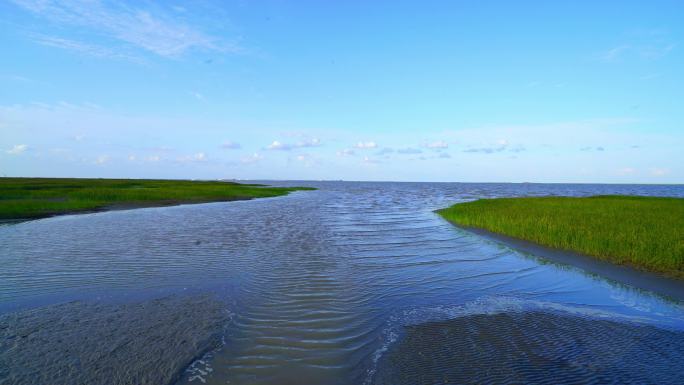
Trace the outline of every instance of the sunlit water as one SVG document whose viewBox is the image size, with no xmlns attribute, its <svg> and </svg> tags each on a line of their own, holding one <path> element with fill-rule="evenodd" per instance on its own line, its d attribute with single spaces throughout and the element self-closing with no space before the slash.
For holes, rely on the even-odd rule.
<svg viewBox="0 0 684 385">
<path fill-rule="evenodd" d="M 628 382 L 684 380 L 666 367 L 654 369 L 644 377 L 615 370 L 622 360 L 607 360 L 598 370 L 585 360 L 626 351 L 633 363 L 666 361 L 674 365 L 684 365 L 684 304 L 594 276 L 571 267 L 555 264 L 515 251 L 454 227 L 432 212 L 457 202 L 486 197 L 534 195 L 567 195 L 626 194 L 684 196 L 684 186 L 400 183 L 282 182 L 278 185 L 312 185 L 320 190 L 261 200 L 144 209 L 58 217 L 0 227 L 0 311 L 7 313 L 75 299 L 99 302 L 145 301 L 175 293 L 210 293 L 223 300 L 231 316 L 225 327 L 225 344 L 193 364 L 184 374 L 181 383 L 238 384 L 349 384 L 513 381 L 544 382 L 543 373 L 549 373 L 548 383 L 563 381 Z M 605 351 L 590 350 L 577 335 L 609 345 Z M 498 368 L 461 378 L 476 360 L 482 368 Z M 520 353 L 495 339 L 526 342 Z M 656 347 L 643 345 L 648 341 L 669 341 L 669 345 Z M 468 343 L 457 344 L 469 330 Z M 548 326 L 535 331 L 535 321 Z M 202 321 L 202 311 L 193 316 Z"/>
</svg>

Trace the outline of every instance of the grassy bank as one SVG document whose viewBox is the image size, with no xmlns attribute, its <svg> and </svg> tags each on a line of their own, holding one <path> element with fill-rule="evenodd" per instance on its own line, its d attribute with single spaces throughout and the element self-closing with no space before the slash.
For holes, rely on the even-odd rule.
<svg viewBox="0 0 684 385">
<path fill-rule="evenodd" d="M 120 208 L 174 205 L 174 204 L 237 200 L 284 195 L 292 191 L 310 188 L 282 188 L 214 181 L 154 180 L 116 179 L 16 178 L 0 178 L 0 219 L 24 219 L 45 217 L 59 214 Z"/>
<path fill-rule="evenodd" d="M 596 196 L 587 198 L 551 197 L 485 199 L 460 204 L 438 211 L 444 218 L 460 226 L 480 228 L 496 233 L 530 241 L 546 246 L 578 252 L 618 264 L 623 264 L 673 277 L 684 278 L 684 199 L 670 198 L 623 196 Z"/>
</svg>

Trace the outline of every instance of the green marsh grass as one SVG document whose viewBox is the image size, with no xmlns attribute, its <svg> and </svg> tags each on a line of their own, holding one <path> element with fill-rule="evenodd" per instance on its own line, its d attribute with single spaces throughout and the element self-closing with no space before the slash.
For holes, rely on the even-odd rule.
<svg viewBox="0 0 684 385">
<path fill-rule="evenodd" d="M 237 200 L 284 195 L 296 190 L 306 190 L 311 188 L 283 188 L 218 181 L 158 180 L 114 179 L 32 178 L 0 178 L 0 219 L 28 219 L 75 212 L 101 210 L 110 208 L 158 206 L 186 203 L 197 203 L 219 201 Z"/>
<path fill-rule="evenodd" d="M 596 196 L 579 198 L 571 197 L 541 197 L 485 199 L 459 204 L 438 211 L 444 218 L 460 226 L 477 228 L 555 248 L 577 252 L 618 264 L 622 264 L 679 278 L 684 278 L 684 199 L 676 198 L 625 196 Z"/>
</svg>

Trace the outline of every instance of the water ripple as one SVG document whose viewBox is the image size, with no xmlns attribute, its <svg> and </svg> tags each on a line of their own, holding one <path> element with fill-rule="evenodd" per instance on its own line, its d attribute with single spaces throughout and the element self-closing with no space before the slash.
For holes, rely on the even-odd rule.
<svg viewBox="0 0 684 385">
<path fill-rule="evenodd" d="M 684 196 L 683 186 L 362 183 L 312 182 L 319 190 L 270 199 L 146 209 L 60 217 L 0 227 L 0 311 L 78 298 L 97 300 L 102 297 L 179 290 L 212 291 L 227 297 L 233 316 L 226 330 L 224 347 L 207 355 L 190 367 L 180 383 L 283 384 L 325 384 L 402 383 L 400 379 L 449 375 L 463 364 L 450 358 L 438 363 L 409 358 L 423 348 L 436 355 L 446 352 L 468 352 L 456 343 L 460 335 L 439 341 L 438 333 L 473 328 L 500 331 L 519 319 L 517 315 L 464 321 L 468 309 L 480 308 L 479 314 L 513 314 L 516 308 L 528 309 L 527 325 L 545 319 L 559 331 L 558 339 L 577 335 L 575 328 L 581 326 L 609 345 L 616 331 L 614 326 L 574 321 L 577 312 L 613 322 L 639 322 L 674 333 L 668 336 L 678 347 L 684 346 L 678 330 L 684 329 L 684 307 L 663 298 L 589 275 L 568 266 L 549 264 L 455 228 L 432 212 L 453 203 L 482 197 L 540 195 L 642 194 Z M 538 374 L 533 367 L 518 366 L 520 378 L 536 381 Z M 559 345 L 544 357 L 564 357 L 572 352 Z M 583 381 L 599 380 L 583 371 L 572 378 Z M 529 349 L 538 349 L 541 340 L 529 339 Z M 444 322 L 440 327 L 420 326 L 432 322 Z M 484 381 L 500 381 L 505 377 L 483 377 Z M 423 338 L 434 346 L 415 345 Z M 546 303 L 529 311 L 530 303 Z M 489 302 L 483 305 L 481 298 L 499 298 Z M 660 338 L 659 332 L 643 334 Z M 616 338 L 614 347 L 624 346 Z M 653 355 L 658 351 L 644 347 Z"/>
</svg>

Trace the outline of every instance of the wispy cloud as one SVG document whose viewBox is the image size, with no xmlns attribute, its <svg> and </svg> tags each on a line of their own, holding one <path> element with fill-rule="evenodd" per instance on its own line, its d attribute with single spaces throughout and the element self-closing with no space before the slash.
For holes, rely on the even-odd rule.
<svg viewBox="0 0 684 385">
<path fill-rule="evenodd" d="M 377 164 L 381 163 L 379 160 L 372 158 L 368 156 L 364 156 L 363 159 L 363 163 L 366 164 Z"/>
<path fill-rule="evenodd" d="M 603 61 L 612 61 L 616 59 L 622 55 L 627 51 L 631 49 L 631 46 L 627 45 L 620 45 L 609 49 L 599 55 L 599 59 Z"/>
<path fill-rule="evenodd" d="M 495 145 L 482 147 L 470 147 L 463 150 L 463 152 L 468 153 L 478 153 L 489 154 L 498 153 L 506 151 L 516 153 L 524 152 L 527 149 L 522 145 L 518 144 L 513 146 L 505 139 L 501 139 L 497 141 Z"/>
<path fill-rule="evenodd" d="M 308 138 L 306 139 L 301 141 L 297 143 L 296 143 L 294 147 L 302 148 L 311 147 L 317 147 L 322 145 L 321 140 L 318 138 Z"/>
<path fill-rule="evenodd" d="M 423 155 L 415 158 L 411 158 L 408 160 L 417 161 L 423 161 L 439 159 L 451 159 L 452 157 L 451 155 L 446 152 L 440 152 L 440 153 L 433 155 L 427 155 L 429 156 Z"/>
<path fill-rule="evenodd" d="M 317 164 L 318 161 L 316 157 L 310 154 L 306 153 L 302 153 L 295 156 L 294 160 L 305 167 L 311 167 Z"/>
<path fill-rule="evenodd" d="M 614 62 L 631 56 L 643 59 L 657 59 L 665 56 L 675 49 L 676 44 L 669 42 L 654 42 L 656 43 L 638 44 L 622 44 L 609 49 L 603 52 L 598 55 L 599 60 L 606 62 Z"/>
<path fill-rule="evenodd" d="M 605 151 L 605 148 L 601 146 L 591 147 L 593 146 L 588 146 L 580 148 L 580 151 L 585 151 L 583 152 L 592 151 L 596 151 L 601 152 Z"/>
<path fill-rule="evenodd" d="M 376 142 L 372 141 L 365 141 L 367 142 L 359 141 L 354 147 L 358 149 L 374 149 L 378 147 Z"/>
<path fill-rule="evenodd" d="M 468 153 L 481 153 L 490 154 L 504 151 L 505 148 L 501 147 L 482 147 L 478 148 L 470 148 L 463 150 L 463 152 Z"/>
<path fill-rule="evenodd" d="M 242 146 L 238 143 L 233 141 L 225 141 L 221 146 L 221 148 L 231 150 L 236 149 L 240 149 L 241 147 Z"/>
<path fill-rule="evenodd" d="M 495 146 L 483 147 L 468 148 L 462 151 L 468 153 L 480 153 L 489 154 L 506 151 L 508 144 L 507 140 L 499 140 Z"/>
<path fill-rule="evenodd" d="M 422 150 L 413 148 L 405 148 L 397 150 L 397 153 L 402 154 L 419 154 L 423 152 Z"/>
<path fill-rule="evenodd" d="M 225 52 L 238 52 L 240 47 L 232 43 L 221 42 L 218 38 L 211 36 L 196 28 L 186 24 L 183 19 L 178 18 L 178 12 L 166 12 L 160 7 L 146 9 L 138 8 L 123 4 L 94 0 L 13 0 L 16 4 L 39 17 L 61 26 L 81 27 L 86 32 L 92 33 L 130 45 L 164 57 L 177 57 L 192 49 L 198 49 Z M 63 48 L 73 47 L 74 43 L 59 42 Z M 91 45 L 86 45 L 94 52 Z"/>
<path fill-rule="evenodd" d="M 637 171 L 637 170 L 631 167 L 625 167 L 618 170 L 617 171 L 618 175 L 631 175 L 636 173 Z"/>
<path fill-rule="evenodd" d="M 241 163 L 245 164 L 249 164 L 256 163 L 264 159 L 264 157 L 258 153 L 252 153 L 254 154 L 241 158 Z"/>
<path fill-rule="evenodd" d="M 395 152 L 395 150 L 393 148 L 385 147 L 374 153 L 377 155 L 385 155 L 390 154 Z"/>
<path fill-rule="evenodd" d="M 43 45 L 59 48 L 101 58 L 120 59 L 141 64 L 145 62 L 142 59 L 130 54 L 122 52 L 118 52 L 98 45 L 90 44 L 73 40 L 57 37 L 41 35 L 32 35 L 33 40 Z"/>
<path fill-rule="evenodd" d="M 320 139 L 316 138 L 308 138 L 293 144 L 285 143 L 275 140 L 269 145 L 265 147 L 268 150 L 272 150 L 289 151 L 296 148 L 305 148 L 316 147 L 321 146 L 322 143 Z"/>
<path fill-rule="evenodd" d="M 18 144 L 16 145 L 15 145 L 10 149 L 6 151 L 7 154 L 16 155 L 20 154 L 24 152 L 28 149 L 28 146 L 25 144 Z"/>
<path fill-rule="evenodd" d="M 445 149 L 449 147 L 447 142 L 443 141 L 434 141 L 436 142 L 425 143 L 424 147 L 425 147 L 429 149 Z"/>
<path fill-rule="evenodd" d="M 203 162 L 207 160 L 207 155 L 203 152 L 199 152 L 194 154 L 180 157 L 177 160 L 182 163 L 201 162 Z"/>
<path fill-rule="evenodd" d="M 664 176 L 668 174 L 669 174 L 670 170 L 669 169 L 661 168 L 652 168 L 650 171 L 651 175 L 654 176 Z"/>
<path fill-rule="evenodd" d="M 109 162 L 110 158 L 110 156 L 106 155 L 100 155 L 95 159 L 94 163 L 97 165 L 103 165 Z"/>
<path fill-rule="evenodd" d="M 351 156 L 355 155 L 355 151 L 352 149 L 344 149 L 336 152 L 337 156 L 341 156 L 343 157 L 347 156 Z"/>
<path fill-rule="evenodd" d="M 292 149 L 292 145 L 286 144 L 276 140 L 266 147 L 267 150 L 286 151 L 288 151 Z"/>
</svg>

